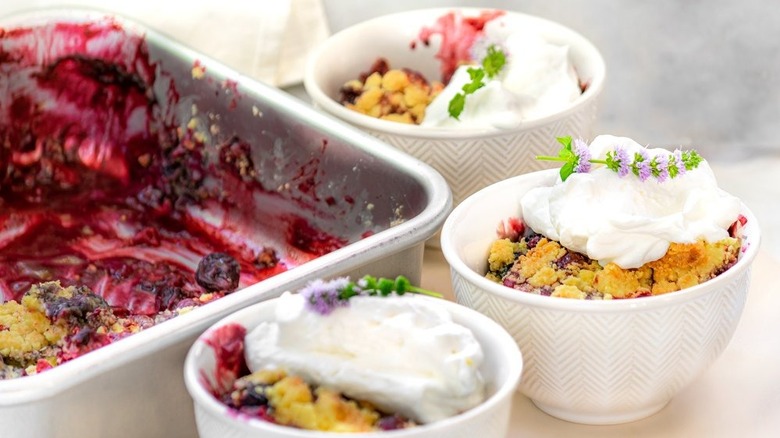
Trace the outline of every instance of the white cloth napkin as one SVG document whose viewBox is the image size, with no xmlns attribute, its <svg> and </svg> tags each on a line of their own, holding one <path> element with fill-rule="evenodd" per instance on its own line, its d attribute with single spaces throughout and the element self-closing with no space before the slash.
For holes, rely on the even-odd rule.
<svg viewBox="0 0 780 438">
<path fill-rule="evenodd" d="M 137 0 L 131 1 L 74 0 L 1 0 L 0 5 L 0 16 L 22 11 L 46 7 L 77 7 L 112 12 L 147 26 L 231 67 L 241 73 L 269 84 L 282 87 L 301 82 L 306 58 L 314 47 L 328 36 L 329 31 L 321 0 Z"/>
</svg>

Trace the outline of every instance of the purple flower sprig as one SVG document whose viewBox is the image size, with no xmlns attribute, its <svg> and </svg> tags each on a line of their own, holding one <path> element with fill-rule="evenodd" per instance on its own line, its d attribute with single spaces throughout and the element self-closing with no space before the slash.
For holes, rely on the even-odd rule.
<svg viewBox="0 0 780 438">
<path fill-rule="evenodd" d="M 549 161 L 559 161 L 564 163 L 559 173 L 563 182 L 573 173 L 586 173 L 590 171 L 592 164 L 604 164 L 609 169 L 617 172 L 620 177 L 624 177 L 630 173 L 638 177 L 642 181 L 653 178 L 660 183 L 684 174 L 685 172 L 696 168 L 704 159 L 694 150 L 681 151 L 679 149 L 668 155 L 656 155 L 651 158 L 645 148 L 635 153 L 632 158 L 622 146 L 617 146 L 611 151 L 607 152 L 605 160 L 592 159 L 587 145 L 583 139 L 573 139 L 569 136 L 556 138 L 563 146 L 559 152 L 558 156 L 537 156 L 535 159 Z"/>
<path fill-rule="evenodd" d="M 402 295 L 408 292 L 442 298 L 441 294 L 423 289 L 412 285 L 406 277 L 400 275 L 394 280 L 386 278 L 378 278 L 367 275 L 355 282 L 351 282 L 348 277 L 337 278 L 329 281 L 318 279 L 311 282 L 299 292 L 306 300 L 307 306 L 312 310 L 323 315 L 327 315 L 337 308 L 347 306 L 350 299 L 356 296 L 388 296 L 392 294 Z"/>
</svg>

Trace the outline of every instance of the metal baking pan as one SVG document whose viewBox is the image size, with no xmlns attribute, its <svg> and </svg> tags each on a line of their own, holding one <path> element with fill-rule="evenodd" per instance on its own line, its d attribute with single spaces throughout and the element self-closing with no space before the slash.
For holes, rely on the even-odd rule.
<svg viewBox="0 0 780 438">
<path fill-rule="evenodd" d="M 192 404 L 183 385 L 182 366 L 186 351 L 200 332 L 231 312 L 301 286 L 313 278 L 344 275 L 406 276 L 419 283 L 424 242 L 439 229 L 451 207 L 451 194 L 443 178 L 430 167 L 345 124 L 321 114 L 284 92 L 249 79 L 154 31 L 123 19 L 94 11 L 68 9 L 36 11 L 0 19 L 0 127 L 6 155 L 19 146 L 12 141 L 19 105 L 10 90 L 34 92 L 34 80 L 62 57 L 97 60 L 108 76 L 116 65 L 136 71 L 135 80 L 147 81 L 148 113 L 128 113 L 122 132 L 115 132 L 115 122 L 94 123 L 94 118 L 116 119 L 116 113 L 104 114 L 87 99 L 71 99 L 68 104 L 87 119 L 69 126 L 79 132 L 82 141 L 103 142 L 162 123 L 176 128 L 170 143 L 158 146 L 166 149 L 186 141 L 208 164 L 204 182 L 223 191 L 223 209 L 199 212 L 199 218 L 225 239 L 244 239 L 249 247 L 274 246 L 291 268 L 252 284 L 243 283 L 235 292 L 39 374 L 0 381 L 0 435 L 20 437 L 192 437 L 196 435 Z M 225 144 L 244 149 L 251 166 L 222 166 Z M 320 235 L 331 236 L 342 244 L 323 249 Z M 79 93 L 83 84 L 73 83 L 54 93 Z M 40 110 L 58 102 L 36 102 Z M 306 245 L 321 245 L 315 252 Z M 7 201 L 0 214 L 9 212 Z"/>
</svg>

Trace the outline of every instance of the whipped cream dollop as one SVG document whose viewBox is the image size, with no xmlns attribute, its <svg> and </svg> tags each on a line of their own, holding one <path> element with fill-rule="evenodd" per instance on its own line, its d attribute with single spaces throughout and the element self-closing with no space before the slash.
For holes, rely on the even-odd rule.
<svg viewBox="0 0 780 438">
<path fill-rule="evenodd" d="M 729 237 L 727 228 L 737 219 L 742 206 L 738 199 L 719 188 L 712 170 L 705 160 L 697 167 L 662 183 L 651 178 L 644 181 L 630 173 L 622 178 L 604 165 L 595 164 L 588 173 L 573 173 L 565 180 L 548 187 L 538 187 L 527 192 L 520 201 L 524 222 L 533 230 L 571 250 L 582 253 L 604 265 L 613 262 L 624 269 L 635 268 L 664 256 L 671 242 L 690 243 L 700 239 L 713 242 Z M 593 159 L 605 160 L 607 152 L 618 146 L 623 147 L 631 158 L 643 147 L 630 138 L 603 135 L 595 138 L 589 146 Z M 668 150 L 647 148 L 649 158 L 659 154 L 670 154 Z"/>
<path fill-rule="evenodd" d="M 513 28 L 500 17 L 485 24 L 483 43 L 496 42 L 507 55 L 507 62 L 499 74 L 492 79 L 485 79 L 485 86 L 467 96 L 464 108 L 458 119 L 450 117 L 448 107 L 451 100 L 471 80 L 467 70 L 474 66 L 464 65 L 458 68 L 447 85 L 427 108 L 421 126 L 473 128 L 508 129 L 519 126 L 525 120 L 541 118 L 562 110 L 579 97 L 582 93 L 577 75 L 569 60 L 569 46 L 554 45 L 534 32 Z"/>
<path fill-rule="evenodd" d="M 423 299 L 409 295 L 388 297 L 360 296 L 351 298 L 347 306 L 335 309 L 325 316 L 310 309 L 302 295 L 286 293 L 280 297 L 276 310 L 276 321 L 262 323 L 245 337 L 245 355 L 250 371 L 268 368 L 281 368 L 312 383 L 333 388 L 354 399 L 370 402 L 383 411 L 400 414 L 424 424 L 450 417 L 477 405 L 484 399 L 484 385 L 479 369 L 484 356 L 481 347 L 469 329 L 452 321 L 450 314 Z"/>
</svg>

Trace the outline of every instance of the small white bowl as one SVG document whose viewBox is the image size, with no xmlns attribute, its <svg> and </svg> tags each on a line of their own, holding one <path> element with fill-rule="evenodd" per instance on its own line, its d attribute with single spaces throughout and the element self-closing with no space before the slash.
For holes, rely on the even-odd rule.
<svg viewBox="0 0 780 438">
<path fill-rule="evenodd" d="M 361 438 L 436 438 L 440 437 L 459 438 L 472 438 L 478 436 L 488 438 L 504 438 L 508 431 L 512 400 L 522 373 L 522 356 L 512 337 L 499 325 L 477 312 L 449 301 L 416 295 L 415 299 L 432 300 L 450 312 L 454 321 L 470 329 L 484 349 L 484 360 L 481 370 L 488 392 L 486 400 L 481 404 L 463 413 L 444 420 L 403 430 L 371 433 L 350 433 L 343 436 Z M 200 336 L 191 348 L 185 361 L 184 374 L 185 383 L 194 403 L 197 426 L 201 438 L 248 438 L 260 436 L 270 438 L 333 438 L 334 433 L 310 431 L 274 424 L 258 419 L 246 417 L 227 407 L 212 396 L 208 390 L 204 379 L 209 379 L 208 387 L 213 387 L 215 360 L 214 349 L 210 346 L 215 330 L 227 324 L 238 323 L 249 331 L 264 321 L 273 320 L 277 298 L 245 308 L 221 320 Z"/>
<path fill-rule="evenodd" d="M 439 8 L 408 11 L 379 17 L 354 25 L 335 34 L 314 50 L 308 61 L 304 76 L 304 85 L 315 106 L 334 116 L 366 131 L 395 147 L 427 163 L 443 175 L 451 188 L 455 205 L 477 190 L 497 181 L 520 174 L 551 167 L 550 163 L 534 160 L 535 155 L 548 155 L 557 149 L 555 138 L 568 135 L 584 138 L 591 138 L 599 101 L 605 81 L 605 62 L 596 47 L 581 35 L 557 23 L 522 13 L 507 11 L 503 17 L 512 26 L 538 32 L 549 42 L 570 46 L 570 59 L 580 79 L 589 86 L 576 101 L 552 115 L 527 121 L 519 128 L 507 130 L 461 129 L 417 126 L 378 119 L 348 109 L 339 103 L 339 90 L 347 80 L 355 79 L 380 57 L 386 58 L 392 68 L 410 68 L 421 73 L 430 80 L 440 80 L 440 62 L 435 56 L 439 48 L 439 40 L 432 37 L 430 47 L 418 43 L 413 50 L 410 43 L 417 41 L 420 29 L 434 25 L 438 18 L 455 10 L 470 18 L 488 9 L 470 8 Z"/>
<path fill-rule="evenodd" d="M 743 309 L 748 291 L 751 265 L 759 249 L 760 232 L 754 215 L 744 205 L 742 213 L 747 219 L 745 245 L 737 263 L 719 276 L 697 286 L 664 295 L 621 300 L 598 301 L 566 299 L 520 292 L 485 279 L 489 247 L 496 238 L 496 226 L 501 220 L 520 215 L 519 200 L 525 192 L 534 187 L 553 184 L 557 177 L 557 170 L 547 170 L 523 175 L 494 184 L 471 196 L 457 207 L 445 222 L 442 232 L 442 251 L 451 268 L 453 287 L 457 302 L 479 311 L 498 322 L 512 334 L 524 354 L 524 375 L 519 389 L 541 409 L 551 415 L 573 422 L 592 424 L 615 424 L 641 419 L 659 411 L 684 387 L 701 374 L 720 354 L 731 339 Z"/>
</svg>

